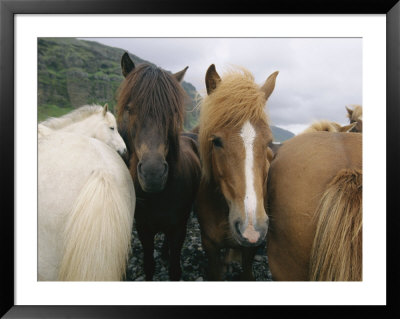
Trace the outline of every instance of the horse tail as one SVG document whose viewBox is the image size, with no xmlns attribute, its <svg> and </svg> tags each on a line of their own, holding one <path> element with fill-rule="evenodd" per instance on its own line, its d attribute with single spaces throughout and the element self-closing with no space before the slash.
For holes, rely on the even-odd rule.
<svg viewBox="0 0 400 319">
<path fill-rule="evenodd" d="M 362 171 L 358 169 L 343 169 L 335 176 L 322 196 L 315 215 L 316 221 L 316 232 L 312 248 L 310 262 L 310 280 L 327 281 L 362 281 Z"/>
<path fill-rule="evenodd" d="M 129 204 L 130 200 L 126 198 L 127 194 L 122 194 L 112 174 L 103 170 L 96 170 L 91 174 L 74 204 L 73 208 L 67 219 L 64 237 L 64 250 L 59 273 L 59 280 L 74 281 L 119 281 L 125 277 L 126 266 L 130 251 L 132 225 L 133 221 L 133 207 Z"/>
</svg>

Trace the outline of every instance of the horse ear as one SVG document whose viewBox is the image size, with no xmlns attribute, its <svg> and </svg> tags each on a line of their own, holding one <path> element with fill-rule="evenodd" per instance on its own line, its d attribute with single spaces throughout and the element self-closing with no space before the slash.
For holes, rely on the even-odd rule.
<svg viewBox="0 0 400 319">
<path fill-rule="evenodd" d="M 206 73 L 205 80 L 206 84 L 207 94 L 209 95 L 215 90 L 217 86 L 221 81 L 221 79 L 217 72 L 214 64 L 211 64 L 208 69 Z"/>
<path fill-rule="evenodd" d="M 122 57 L 121 60 L 121 67 L 123 76 L 126 77 L 135 67 L 134 63 L 133 62 L 130 58 L 128 53 L 126 52 L 125 52 Z"/>
<path fill-rule="evenodd" d="M 339 129 L 339 132 L 350 132 L 357 124 L 357 122 L 353 122 L 353 123 L 349 125 L 343 126 Z"/>
<path fill-rule="evenodd" d="M 102 114 L 104 115 L 102 116 L 105 116 L 108 110 L 108 103 L 106 103 L 103 108 Z"/>
<path fill-rule="evenodd" d="M 353 110 L 349 108 L 346 106 L 345 107 L 348 113 L 348 116 L 350 119 L 353 113 Z"/>
<path fill-rule="evenodd" d="M 183 79 L 186 72 L 188 68 L 188 67 L 187 65 L 184 69 L 174 74 L 173 75 L 178 82 L 181 82 Z"/>
<path fill-rule="evenodd" d="M 279 71 L 276 71 L 269 76 L 264 84 L 261 89 L 264 92 L 266 100 L 267 100 L 272 93 L 275 87 L 276 78 L 279 73 Z"/>
</svg>

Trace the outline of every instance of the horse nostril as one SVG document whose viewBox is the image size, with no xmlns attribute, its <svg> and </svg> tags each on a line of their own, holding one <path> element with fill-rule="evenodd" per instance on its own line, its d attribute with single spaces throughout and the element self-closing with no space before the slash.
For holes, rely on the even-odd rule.
<svg viewBox="0 0 400 319">
<path fill-rule="evenodd" d="M 240 237 L 242 237 L 240 229 L 240 221 L 236 221 L 234 224 L 235 230 Z"/>
<path fill-rule="evenodd" d="M 137 166 L 138 171 L 140 175 L 143 175 L 142 170 L 142 162 L 139 162 Z"/>
<path fill-rule="evenodd" d="M 164 162 L 164 170 L 162 176 L 166 175 L 168 172 L 168 163 L 166 162 Z"/>
</svg>

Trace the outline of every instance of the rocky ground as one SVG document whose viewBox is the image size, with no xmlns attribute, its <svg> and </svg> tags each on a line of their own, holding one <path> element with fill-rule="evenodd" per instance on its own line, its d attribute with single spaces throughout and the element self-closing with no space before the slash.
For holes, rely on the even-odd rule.
<svg viewBox="0 0 400 319">
<path fill-rule="evenodd" d="M 206 272 L 207 260 L 201 245 L 200 232 L 199 225 L 196 217 L 192 213 L 189 219 L 186 238 L 183 246 L 181 255 L 182 275 L 181 281 L 202 281 L 206 280 L 205 274 Z M 143 253 L 141 244 L 137 236 L 136 230 L 134 227 L 132 239 L 132 252 L 127 269 L 127 276 L 126 280 L 131 281 L 143 281 L 145 277 L 143 269 Z M 154 281 L 168 281 L 168 263 L 161 258 L 161 248 L 164 236 L 163 234 L 157 234 L 155 240 L 155 249 L 154 253 L 156 265 Z M 267 257 L 265 253 L 265 249 L 260 249 L 254 259 L 253 268 L 254 275 L 257 281 L 271 281 L 271 274 L 269 270 Z M 240 270 L 240 265 L 236 261 L 230 264 L 229 270 L 225 276 L 225 280 L 237 280 Z"/>
</svg>

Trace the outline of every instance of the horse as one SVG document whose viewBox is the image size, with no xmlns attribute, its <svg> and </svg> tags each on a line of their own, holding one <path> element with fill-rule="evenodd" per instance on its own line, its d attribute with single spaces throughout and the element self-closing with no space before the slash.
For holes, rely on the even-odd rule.
<svg viewBox="0 0 400 319">
<path fill-rule="evenodd" d="M 184 90 L 180 84 L 188 67 L 177 73 L 171 74 L 153 65 L 143 64 L 136 66 L 126 52 L 121 59 L 121 69 L 125 78 L 119 89 L 117 107 L 117 120 L 120 133 L 127 145 L 129 157 L 129 170 L 134 183 L 137 194 L 137 204 L 135 214 L 136 229 L 143 247 L 145 280 L 152 281 L 155 269 L 154 253 L 154 238 L 157 233 L 165 233 L 165 238 L 163 250 L 169 257 L 169 278 L 173 281 L 179 280 L 182 272 L 180 262 L 181 249 L 186 235 L 186 227 L 200 179 L 200 161 L 197 155 L 197 146 L 195 141 L 188 136 L 183 135 Z"/>
<path fill-rule="evenodd" d="M 333 132 L 352 132 L 355 127 L 358 123 L 354 122 L 349 125 L 347 125 L 343 126 L 338 123 L 331 121 L 325 120 L 321 120 L 315 122 L 310 126 L 302 132 L 302 134 L 307 133 L 320 131 Z"/>
<path fill-rule="evenodd" d="M 314 132 L 305 134 L 300 134 L 285 142 L 280 149 L 271 164 L 268 176 L 268 202 L 270 223 L 267 238 L 267 256 L 273 280 L 282 281 L 362 281 L 362 135 L 357 133 Z"/>
<path fill-rule="evenodd" d="M 350 121 L 350 123 L 356 123 L 356 125 L 353 129 L 352 132 L 362 133 L 362 106 L 360 105 L 354 105 L 352 109 L 346 106 L 347 114 L 348 117 Z"/>
<path fill-rule="evenodd" d="M 118 281 L 124 279 L 127 261 L 129 256 L 135 206 L 135 192 L 129 172 L 124 162 L 118 153 L 124 154 L 126 146 L 118 132 L 115 118 L 106 107 L 92 105 L 79 108 L 59 118 L 48 119 L 38 125 L 38 281 Z"/>
<path fill-rule="evenodd" d="M 226 248 L 230 255 L 232 249 L 241 254 L 242 267 L 241 280 L 254 280 L 252 269 L 252 262 L 258 246 L 262 244 L 268 230 L 268 217 L 266 213 L 266 182 L 272 153 L 268 146 L 272 139 L 272 134 L 264 108 L 266 102 L 273 91 L 278 71 L 269 76 L 262 87 L 256 84 L 251 73 L 245 69 L 233 70 L 221 79 L 213 63 L 207 70 L 205 78 L 207 94 L 201 105 L 199 131 L 199 145 L 202 168 L 202 174 L 196 202 L 196 208 L 201 231 L 202 245 L 208 259 L 207 280 L 223 280 L 221 257 L 221 250 Z"/>
</svg>

